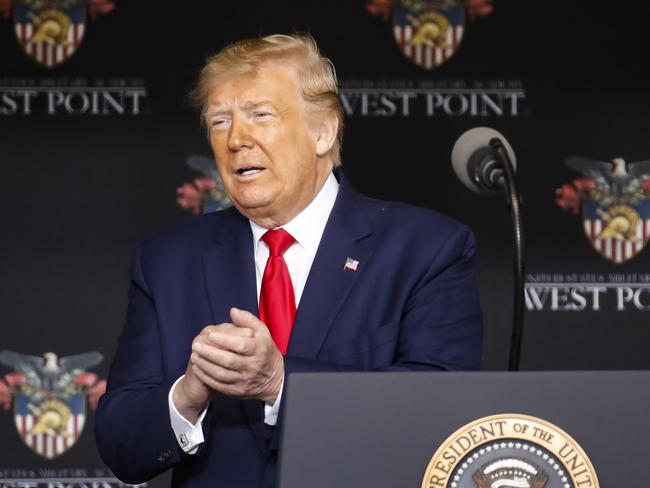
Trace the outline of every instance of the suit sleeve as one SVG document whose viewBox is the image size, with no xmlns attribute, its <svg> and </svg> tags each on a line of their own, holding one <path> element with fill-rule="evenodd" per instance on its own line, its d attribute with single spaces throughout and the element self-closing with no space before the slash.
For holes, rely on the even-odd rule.
<svg viewBox="0 0 650 488">
<path fill-rule="evenodd" d="M 413 289 L 405 308 L 400 329 L 399 341 L 395 361 L 388 369 L 397 370 L 479 370 L 482 362 L 482 316 L 476 282 L 475 240 L 470 230 L 463 226 L 453 233 L 434 257 L 422 277 Z"/>
<path fill-rule="evenodd" d="M 100 399 L 95 426 L 97 443 L 103 460 L 118 478 L 128 483 L 140 483 L 164 471 L 177 462 L 185 455 L 178 445 L 171 427 L 167 397 L 173 383 L 165 380 L 161 355 L 156 309 L 143 275 L 139 246 L 134 255 L 131 267 L 131 280 L 125 324 L 109 374 L 107 391 Z"/>
</svg>

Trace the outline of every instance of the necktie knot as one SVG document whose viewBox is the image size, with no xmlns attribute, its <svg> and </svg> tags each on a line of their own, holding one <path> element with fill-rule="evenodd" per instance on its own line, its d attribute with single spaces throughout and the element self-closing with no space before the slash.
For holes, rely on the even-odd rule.
<svg viewBox="0 0 650 488">
<path fill-rule="evenodd" d="M 275 257 L 282 256 L 285 252 L 296 240 L 287 232 L 281 228 L 277 229 L 268 231 L 262 236 L 262 240 L 269 246 L 270 256 Z"/>
</svg>

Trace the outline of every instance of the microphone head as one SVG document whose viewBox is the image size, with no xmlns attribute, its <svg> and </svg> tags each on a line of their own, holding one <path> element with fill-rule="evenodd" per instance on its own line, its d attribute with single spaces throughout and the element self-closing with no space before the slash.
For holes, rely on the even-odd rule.
<svg viewBox="0 0 650 488">
<path fill-rule="evenodd" d="M 479 186 L 473 178 L 469 171 L 470 161 L 473 157 L 482 153 L 495 153 L 489 141 L 494 138 L 498 138 L 503 144 L 512 163 L 513 169 L 516 169 L 516 158 L 511 146 L 503 135 L 494 129 L 486 127 L 477 127 L 467 131 L 460 136 L 454 145 L 451 156 L 452 166 L 457 176 L 465 186 L 478 193 L 485 193 L 485 190 Z M 494 154 L 494 158 L 498 157 Z"/>
</svg>

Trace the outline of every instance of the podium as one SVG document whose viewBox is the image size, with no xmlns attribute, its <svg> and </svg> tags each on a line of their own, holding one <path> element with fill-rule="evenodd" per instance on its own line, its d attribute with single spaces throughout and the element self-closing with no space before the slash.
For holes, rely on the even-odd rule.
<svg viewBox="0 0 650 488">
<path fill-rule="evenodd" d="M 307 373 L 290 375 L 286 387 L 285 407 L 279 464 L 278 486 L 282 488 L 369 487 L 375 488 L 430 487 L 469 488 L 525 486 L 549 488 L 640 487 L 647 484 L 650 449 L 650 371 L 592 372 L 529 372 Z"/>
</svg>

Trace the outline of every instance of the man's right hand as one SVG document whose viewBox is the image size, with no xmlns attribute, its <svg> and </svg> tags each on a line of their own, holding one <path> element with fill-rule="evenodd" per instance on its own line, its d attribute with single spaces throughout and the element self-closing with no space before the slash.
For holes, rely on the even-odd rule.
<svg viewBox="0 0 650 488">
<path fill-rule="evenodd" d="M 172 394 L 172 400 L 178 412 L 191 423 L 195 424 L 202 412 L 208 405 L 215 393 L 215 391 L 207 386 L 193 372 L 192 363 L 188 362 L 185 375 L 176 385 Z M 198 343 L 210 344 L 210 342 L 208 338 L 209 334 L 216 330 L 243 337 L 253 337 L 254 333 L 251 329 L 239 327 L 232 324 L 222 324 L 218 325 L 209 325 L 204 328 L 198 336 L 194 339 L 193 344 Z"/>
</svg>

